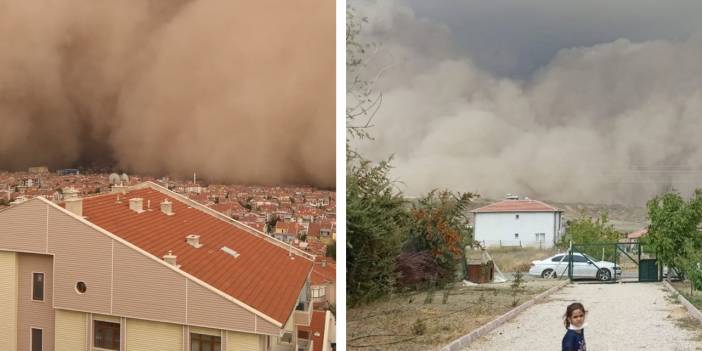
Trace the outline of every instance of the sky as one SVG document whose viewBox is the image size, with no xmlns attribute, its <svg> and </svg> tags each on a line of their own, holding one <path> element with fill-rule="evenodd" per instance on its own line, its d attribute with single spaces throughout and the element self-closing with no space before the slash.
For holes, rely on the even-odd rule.
<svg viewBox="0 0 702 351">
<path fill-rule="evenodd" d="M 697 140 L 702 127 L 702 25 L 702 1 L 592 1 L 584 2 L 547 0 L 447 1 L 392 0 L 388 1 L 351 0 L 350 4 L 368 23 L 363 23 L 359 41 L 373 44 L 363 57 L 365 64 L 359 73 L 350 72 L 346 82 L 352 82 L 355 74 L 371 82 L 374 94 L 382 94 L 382 105 L 373 118 L 371 132 L 373 140 L 355 140 L 352 145 L 369 159 L 380 160 L 393 156 L 393 176 L 402 183 L 401 188 L 407 195 L 419 195 L 435 188 L 477 192 L 483 197 L 498 198 L 508 193 L 548 200 L 641 205 L 660 192 L 673 189 L 685 194 L 702 185 L 702 143 Z M 348 100 L 354 102 L 354 85 L 349 85 Z"/>
</svg>

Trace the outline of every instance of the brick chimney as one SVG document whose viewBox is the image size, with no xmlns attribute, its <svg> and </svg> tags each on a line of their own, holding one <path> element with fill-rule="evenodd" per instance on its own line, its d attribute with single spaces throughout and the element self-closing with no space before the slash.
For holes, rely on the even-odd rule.
<svg viewBox="0 0 702 351">
<path fill-rule="evenodd" d="M 74 198 L 66 199 L 65 202 L 65 209 L 76 215 L 82 217 L 83 203 L 83 199 L 78 197 L 72 197 Z"/>
</svg>

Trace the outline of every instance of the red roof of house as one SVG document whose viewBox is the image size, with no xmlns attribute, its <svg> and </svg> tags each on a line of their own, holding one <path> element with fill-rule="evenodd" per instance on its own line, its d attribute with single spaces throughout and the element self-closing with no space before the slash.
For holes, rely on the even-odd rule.
<svg viewBox="0 0 702 351">
<path fill-rule="evenodd" d="M 648 230 L 647 228 L 643 228 L 627 234 L 627 238 L 631 239 L 638 238 L 639 238 L 646 235 Z"/>
<path fill-rule="evenodd" d="M 318 285 L 330 282 L 334 283 L 336 279 L 336 266 L 334 262 L 331 258 L 322 258 L 327 260 L 325 268 L 322 266 L 322 262 L 316 262 L 313 269 L 311 277 L 311 285 Z"/>
<path fill-rule="evenodd" d="M 508 212 L 561 212 L 563 211 L 540 201 L 530 199 L 528 200 L 505 200 L 476 209 L 470 212 L 479 213 Z"/>
<path fill-rule="evenodd" d="M 313 341 L 313 351 L 321 351 L 324 345 L 323 344 L 325 328 L 326 311 L 316 311 L 316 310 L 311 313 L 313 313 L 310 325 L 309 327 L 303 326 L 298 327 L 299 332 L 305 332 L 309 333 L 308 338 Z"/>
<path fill-rule="evenodd" d="M 116 203 L 118 194 L 107 194 L 83 199 L 83 214 L 87 220 L 120 237 L 159 258 L 171 251 L 177 258 L 180 269 L 281 323 L 285 324 L 294 309 L 297 299 L 314 264 L 309 259 L 298 256 L 291 260 L 288 250 L 270 242 L 257 235 L 195 207 L 190 206 L 176 197 L 167 195 L 155 189 L 146 188 L 129 191 L 126 195 L 119 194 L 122 203 Z M 150 199 L 151 210 L 138 213 L 129 209 L 130 198 L 143 198 L 144 209 Z M 160 211 L 160 204 L 166 197 L 171 202 L 174 215 L 168 216 Z M 200 235 L 201 248 L 195 248 L 185 243 L 188 234 Z M 236 251 L 241 255 L 235 258 L 220 249 L 226 246 Z"/>
</svg>

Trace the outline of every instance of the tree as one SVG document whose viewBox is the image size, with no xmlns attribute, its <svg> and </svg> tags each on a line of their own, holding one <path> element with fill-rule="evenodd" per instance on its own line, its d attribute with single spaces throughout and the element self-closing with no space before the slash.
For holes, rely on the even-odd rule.
<svg viewBox="0 0 702 351">
<path fill-rule="evenodd" d="M 446 277 L 438 277 L 442 280 L 453 280 L 453 276 L 456 272 L 458 264 L 462 263 L 464 246 L 472 242 L 472 233 L 468 227 L 467 206 L 476 195 L 471 193 L 455 194 L 448 191 L 439 191 L 433 190 L 414 204 L 410 212 L 410 222 L 407 239 L 404 246 L 406 250 L 417 252 L 426 250 L 430 251 L 435 262 L 449 273 Z"/>
<path fill-rule="evenodd" d="M 390 166 L 388 161 L 375 165 L 365 159 L 351 165 L 347 174 L 347 244 L 347 294 L 349 305 L 370 301 L 391 292 L 395 285 L 395 260 L 400 251 L 402 229 L 407 217 L 401 193 L 394 188 L 388 176 Z"/>
<path fill-rule="evenodd" d="M 646 242 L 651 244 L 656 251 L 658 260 L 664 265 L 679 271 L 684 271 L 691 268 L 690 261 L 692 253 L 702 249 L 702 234 L 698 228 L 702 218 L 702 190 L 697 189 L 690 200 L 686 202 L 679 193 L 672 191 L 655 197 L 647 203 L 648 215 L 650 222 Z M 670 273 L 667 279 L 670 280 Z"/>
<path fill-rule="evenodd" d="M 329 246 L 328 244 L 326 248 L 325 256 L 330 257 L 336 260 L 336 242 L 332 242 Z"/>
<path fill-rule="evenodd" d="M 609 222 L 607 213 L 602 213 L 598 218 L 594 219 L 590 217 L 582 215 L 577 219 L 570 221 L 565 234 L 561 239 L 559 246 L 563 248 L 568 247 L 570 242 L 574 244 L 614 243 L 618 242 L 620 234 Z M 602 258 L 602 251 L 603 247 L 591 246 L 578 250 L 596 258 Z M 614 260 L 615 253 L 612 246 L 612 250 L 605 251 L 604 260 Z"/>
<path fill-rule="evenodd" d="M 272 215 L 270 217 L 266 223 L 268 230 L 269 233 L 273 231 L 274 230 L 279 219 L 278 215 Z"/>
</svg>

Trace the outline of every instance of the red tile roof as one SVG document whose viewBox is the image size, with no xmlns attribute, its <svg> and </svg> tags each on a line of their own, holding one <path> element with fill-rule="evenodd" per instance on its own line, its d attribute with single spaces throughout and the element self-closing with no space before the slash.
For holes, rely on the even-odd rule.
<svg viewBox="0 0 702 351">
<path fill-rule="evenodd" d="M 530 199 L 528 200 L 505 200 L 476 209 L 470 212 L 479 213 L 508 212 L 561 212 L 563 211 L 540 201 Z"/>
<path fill-rule="evenodd" d="M 294 255 L 294 259 L 289 258 L 289 250 L 272 243 L 261 237 L 236 226 L 188 204 L 174 196 L 168 196 L 156 189 L 146 188 L 129 191 L 126 195 L 120 195 L 121 203 L 116 202 L 118 194 L 108 194 L 83 199 L 83 214 L 87 220 L 120 237 L 159 258 L 171 251 L 176 255 L 180 269 L 281 323 L 285 324 L 294 309 L 297 299 L 314 264 L 309 259 Z M 143 198 L 144 208 L 150 200 L 152 210 L 139 213 L 130 210 L 128 205 L 131 198 Z M 205 245 L 197 249 L 185 243 L 188 234 L 200 234 L 200 243 Z M 172 204 L 174 215 L 168 216 L 160 211 L 160 203 L 167 197 Z M 241 254 L 236 259 L 220 249 L 225 245 Z"/>
<path fill-rule="evenodd" d="M 314 266 L 311 278 L 311 285 L 320 285 L 329 282 L 334 283 L 336 279 L 336 266 L 331 258 L 327 258 L 327 262 L 325 267 L 322 266 L 322 262 L 316 262 Z"/>
<path fill-rule="evenodd" d="M 303 326 L 299 326 L 298 329 L 301 332 L 305 332 L 309 333 L 308 338 L 313 341 L 313 351 L 321 351 L 324 345 L 323 343 L 325 331 L 325 327 L 326 311 L 313 311 L 312 319 L 309 327 Z M 317 333 L 318 335 L 314 334 Z"/>
<path fill-rule="evenodd" d="M 627 238 L 631 239 L 638 238 L 639 238 L 646 235 L 648 230 L 647 228 L 643 228 L 627 234 Z"/>
</svg>

